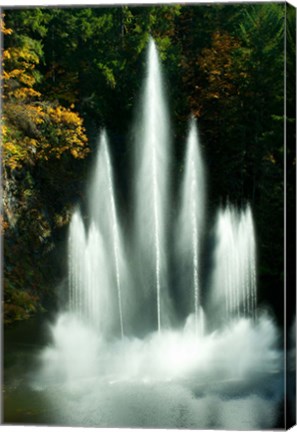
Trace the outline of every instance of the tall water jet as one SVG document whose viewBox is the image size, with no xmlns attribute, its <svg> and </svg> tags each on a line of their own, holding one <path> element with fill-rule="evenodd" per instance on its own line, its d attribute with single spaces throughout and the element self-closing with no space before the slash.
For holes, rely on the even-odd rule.
<svg viewBox="0 0 297 432">
<path fill-rule="evenodd" d="M 105 131 L 102 133 L 101 144 L 101 149 L 104 154 L 107 171 L 107 175 L 109 196 L 109 200 L 111 217 L 112 233 L 112 238 L 114 257 L 116 276 L 117 293 L 118 297 L 119 313 L 121 333 L 122 338 L 124 335 L 123 317 L 122 306 L 121 280 L 119 261 L 120 248 L 120 244 L 118 228 L 118 224 L 116 212 L 113 185 L 111 170 L 111 166 L 110 159 L 108 152 L 107 143 L 107 139 Z"/>
<path fill-rule="evenodd" d="M 242 316 L 247 316 L 256 317 L 256 311 L 257 298 L 256 287 L 256 262 L 255 235 L 252 214 L 249 204 L 245 210 L 239 211 L 229 205 L 225 209 L 219 211 L 216 226 L 216 243 L 212 289 L 213 296 L 212 301 L 218 311 L 224 303 L 224 311 L 220 310 L 226 319 Z"/>
<path fill-rule="evenodd" d="M 201 272 L 200 260 L 201 244 L 205 204 L 205 190 L 204 169 L 196 123 L 194 118 L 191 119 L 186 148 L 186 155 L 184 169 L 184 175 L 182 188 L 180 212 L 177 231 L 177 254 L 178 260 L 182 268 L 181 275 L 181 284 L 184 290 L 185 286 L 191 287 L 191 291 L 187 293 L 189 307 L 194 309 L 189 309 L 187 313 L 194 311 L 196 332 L 198 330 L 200 318 L 199 317 L 201 306 L 200 270 Z"/>
<path fill-rule="evenodd" d="M 115 203 L 115 196 L 113 184 L 112 171 L 111 163 L 108 148 L 108 141 L 106 131 L 102 130 L 100 138 L 99 147 L 89 201 L 90 199 L 90 215 L 99 229 L 103 237 L 108 259 L 108 264 L 107 268 L 102 270 L 109 274 L 110 283 L 109 290 L 111 294 L 114 285 L 116 288 L 116 296 L 117 300 L 118 318 L 120 332 L 123 337 L 124 333 L 123 313 L 122 298 L 122 275 L 124 263 L 122 239 Z"/>
<path fill-rule="evenodd" d="M 144 284 L 148 282 L 148 290 L 154 287 L 156 293 L 157 327 L 160 332 L 163 319 L 162 315 L 166 314 L 167 303 L 166 296 L 166 258 L 165 251 L 166 235 L 165 231 L 167 215 L 168 184 L 169 146 L 169 123 L 164 94 L 161 71 L 156 45 L 152 39 L 150 39 L 148 51 L 146 76 L 140 121 L 141 129 L 137 131 L 136 156 L 136 167 L 137 171 L 136 182 L 136 227 L 137 253 L 141 255 L 142 259 L 141 267 L 148 267 L 144 280 Z"/>
<path fill-rule="evenodd" d="M 106 133 L 104 130 L 101 135 L 95 169 L 90 188 L 89 203 L 89 226 L 86 230 L 80 211 L 75 211 L 70 225 L 69 244 L 69 272 L 70 294 L 70 310 L 83 316 L 95 327 L 100 327 L 103 332 L 107 333 L 118 326 L 122 337 L 124 333 L 122 298 L 122 277 L 124 262 L 122 243 L 116 209 L 112 175 L 112 170 Z M 116 287 L 116 295 L 112 294 Z"/>
</svg>

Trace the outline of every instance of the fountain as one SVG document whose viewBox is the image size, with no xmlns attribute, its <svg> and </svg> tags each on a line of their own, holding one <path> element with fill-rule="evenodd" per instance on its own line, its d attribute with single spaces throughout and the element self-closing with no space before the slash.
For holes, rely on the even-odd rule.
<svg viewBox="0 0 297 432">
<path fill-rule="evenodd" d="M 166 257 L 166 228 L 168 213 L 169 178 L 168 173 L 170 149 L 169 144 L 169 132 L 170 127 L 164 94 L 160 64 L 155 43 L 150 39 L 148 50 L 148 61 L 140 121 L 141 127 L 137 131 L 137 141 L 135 147 L 136 185 L 135 196 L 136 228 L 136 245 L 137 252 L 142 258 L 138 265 L 145 269 L 142 285 L 146 286 L 146 290 L 154 290 L 156 294 L 157 326 L 159 332 L 161 331 L 162 323 L 166 321 L 166 312 L 168 300 L 166 294 L 166 283 L 167 279 L 166 270 L 167 266 Z"/>
<path fill-rule="evenodd" d="M 187 294 L 187 298 L 189 305 L 194 305 L 195 328 L 197 332 L 204 324 L 199 325 L 199 321 L 203 320 L 203 314 L 200 291 L 200 258 L 205 206 L 205 192 L 204 171 L 196 124 L 193 118 L 190 123 L 190 128 L 188 137 L 184 176 L 182 188 L 180 211 L 176 232 L 177 254 L 177 261 L 181 269 L 181 285 L 184 292 L 186 286 L 193 288 Z M 192 308 L 188 306 L 188 314 Z"/>
<path fill-rule="evenodd" d="M 220 309 L 223 304 L 225 310 L 220 312 L 227 321 L 234 316 L 250 316 L 255 318 L 256 314 L 256 277 L 255 238 L 252 215 L 250 206 L 248 204 L 245 210 L 238 211 L 229 205 L 224 210 L 220 210 L 217 218 L 216 233 L 217 245 L 215 253 L 215 261 L 212 286 L 213 286 L 212 295 L 216 310 Z"/>
<path fill-rule="evenodd" d="M 94 173 L 90 189 L 89 220 L 90 224 L 88 230 L 86 230 L 80 211 L 76 210 L 71 221 L 69 237 L 69 308 L 72 313 L 80 315 L 95 327 L 104 332 L 109 331 L 115 327 L 119 328 L 122 338 L 124 334 L 124 329 L 122 299 L 122 281 L 124 270 L 123 250 L 119 224 L 116 210 L 110 159 L 106 132 L 104 130 L 101 135 L 98 154 Z M 114 295 L 114 287 L 116 287 L 116 295 Z"/>
<path fill-rule="evenodd" d="M 205 172 L 195 119 L 190 120 L 183 176 L 176 220 L 170 220 L 170 169 L 170 129 L 157 46 L 151 38 L 148 49 L 148 62 L 142 103 L 135 142 L 135 181 L 133 230 L 123 235 L 113 180 L 112 161 L 106 130 L 101 132 L 97 161 L 90 182 L 87 213 L 76 207 L 69 228 L 69 300 L 67 308 L 50 328 L 53 343 L 41 352 L 41 369 L 33 385 L 37 391 L 45 391 L 54 417 L 47 423 L 104 427 L 215 428 L 233 429 L 272 428 L 276 421 L 278 407 L 282 399 L 281 362 L 282 355 L 277 346 L 278 332 L 272 319 L 266 314 L 257 312 L 256 273 L 256 248 L 251 205 L 238 210 L 230 204 L 219 210 L 215 230 L 215 243 L 212 251 L 213 261 L 210 277 L 202 278 L 201 258 L 207 247 L 205 227 Z M 183 313 L 179 313 L 179 300 L 184 298 Z M 178 276 L 173 284 L 170 273 Z M 170 260 L 167 253 L 170 249 L 174 251 Z M 140 334 L 138 330 L 141 325 L 146 329 Z"/>
</svg>

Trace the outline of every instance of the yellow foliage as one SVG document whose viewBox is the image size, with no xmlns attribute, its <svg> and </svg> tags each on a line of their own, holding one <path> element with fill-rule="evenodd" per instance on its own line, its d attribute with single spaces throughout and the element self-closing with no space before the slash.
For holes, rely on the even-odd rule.
<svg viewBox="0 0 297 432">
<path fill-rule="evenodd" d="M 1 13 L 0 20 L 0 30 L 2 34 L 6 35 L 10 35 L 12 33 L 12 29 L 6 28 L 6 26 L 4 20 L 4 16 L 6 15 L 2 14 Z"/>
<path fill-rule="evenodd" d="M 38 160 L 48 160 L 53 158 L 60 159 L 63 155 L 68 153 L 75 158 L 84 158 L 89 151 L 87 144 L 87 139 L 81 119 L 78 114 L 64 107 L 60 106 L 53 107 L 39 103 L 34 105 L 14 103 L 6 104 L 6 115 L 3 121 L 2 130 L 4 131 L 3 136 L 3 162 L 13 169 L 19 168 L 25 164 L 33 164 L 38 162 Z"/>
<path fill-rule="evenodd" d="M 32 88 L 21 88 L 17 89 L 12 92 L 8 92 L 8 96 L 12 96 L 20 100 L 25 100 L 28 98 L 37 98 L 41 96 L 40 92 L 37 91 Z"/>
<path fill-rule="evenodd" d="M 82 124 L 82 119 L 74 112 L 70 110 L 60 106 L 56 107 L 58 108 L 52 109 L 50 111 L 51 120 L 59 124 L 65 124 L 71 126 L 81 126 Z"/>
<path fill-rule="evenodd" d="M 5 60 L 9 60 L 11 58 L 11 54 L 10 54 L 9 50 L 4 50 L 2 54 L 2 59 Z"/>
<path fill-rule="evenodd" d="M 16 78 L 20 78 L 24 71 L 19 69 L 15 69 L 9 72 L 9 73 L 4 70 L 3 79 L 6 80 Z"/>
<path fill-rule="evenodd" d="M 41 102 L 42 94 L 35 89 L 36 79 L 33 72 L 35 67 L 39 62 L 39 57 L 29 46 L 13 46 L 4 51 L 2 76 L 3 80 L 3 110 L 4 116 L 2 121 L 3 153 L 3 162 L 13 170 L 27 164 L 34 164 L 41 160 L 60 159 L 64 154 L 68 154 L 75 158 L 84 158 L 88 152 L 87 139 L 83 125 L 83 121 L 77 113 L 73 111 L 74 105 L 72 100 L 70 109 L 57 105 Z M 11 34 L 10 30 L 6 29 L 2 19 L 1 24 L 1 31 L 7 35 Z"/>
<path fill-rule="evenodd" d="M 13 98 L 23 100 L 27 98 L 36 98 L 40 96 L 40 93 L 33 88 L 36 83 L 36 79 L 32 73 L 35 67 L 35 65 L 39 63 L 39 59 L 36 53 L 25 47 L 11 47 L 3 52 L 3 68 L 2 72 L 3 86 L 3 98 Z"/>
<path fill-rule="evenodd" d="M 73 157 L 77 158 L 78 157 L 78 153 L 77 153 L 76 149 L 71 149 L 71 153 L 73 156 Z"/>
<path fill-rule="evenodd" d="M 20 82 L 30 87 L 32 87 L 35 83 L 35 79 L 32 75 L 24 74 L 26 73 L 21 73 L 20 80 Z"/>
<path fill-rule="evenodd" d="M 31 51 L 28 47 L 24 46 L 22 47 L 13 47 L 9 48 L 9 52 L 11 60 L 19 64 L 23 67 L 27 69 L 34 69 L 35 65 L 40 63 L 39 62 L 39 58 L 37 54 L 33 51 Z"/>
<path fill-rule="evenodd" d="M 2 137 L 5 137 L 6 136 L 8 132 L 8 128 L 3 124 L 4 120 L 4 117 L 2 117 L 2 133 L 1 131 Z"/>
</svg>

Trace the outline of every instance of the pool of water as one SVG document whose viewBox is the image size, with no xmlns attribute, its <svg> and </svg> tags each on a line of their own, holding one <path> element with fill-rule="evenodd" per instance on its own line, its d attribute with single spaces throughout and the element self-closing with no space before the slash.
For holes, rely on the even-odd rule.
<svg viewBox="0 0 297 432">
<path fill-rule="evenodd" d="M 166 376 L 155 379 L 151 377 L 136 378 L 125 376 L 115 378 L 111 375 L 100 373 L 100 368 L 94 373 L 66 381 L 57 379 L 39 380 L 40 365 L 40 353 L 51 343 L 47 324 L 44 317 L 37 317 L 26 322 L 19 323 L 4 331 L 3 421 L 7 424 L 19 424 L 112 427 L 161 428 L 218 429 L 268 429 L 281 427 L 283 419 L 283 374 L 279 372 L 254 374 L 247 379 L 223 379 L 212 374 L 176 379 L 172 380 Z"/>
</svg>

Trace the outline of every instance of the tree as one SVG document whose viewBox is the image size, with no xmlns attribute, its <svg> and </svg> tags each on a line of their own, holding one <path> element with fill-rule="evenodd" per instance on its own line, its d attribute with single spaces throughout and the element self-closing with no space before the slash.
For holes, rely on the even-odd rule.
<svg viewBox="0 0 297 432">
<path fill-rule="evenodd" d="M 41 270 L 32 271 L 36 257 L 41 251 L 52 247 L 55 222 L 49 215 L 57 209 L 51 209 L 40 197 L 40 177 L 36 174 L 40 166 L 44 167 L 43 171 L 48 170 L 54 161 L 62 159 L 64 166 L 70 158 L 85 158 L 88 153 L 87 139 L 81 119 L 77 113 L 56 103 L 44 100 L 41 93 L 36 88 L 42 77 L 37 69 L 42 55 L 41 45 L 27 35 L 18 37 L 2 22 L 2 31 L 8 43 L 3 53 L 3 111 L 2 124 L 3 150 L 2 154 L 3 190 L 3 205 L 2 226 L 5 238 L 4 248 L 6 261 L 4 277 L 4 313 L 6 322 L 26 318 L 38 309 L 41 291 L 39 285 L 43 279 Z"/>
</svg>

